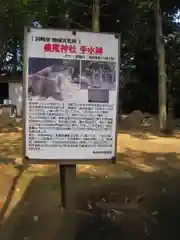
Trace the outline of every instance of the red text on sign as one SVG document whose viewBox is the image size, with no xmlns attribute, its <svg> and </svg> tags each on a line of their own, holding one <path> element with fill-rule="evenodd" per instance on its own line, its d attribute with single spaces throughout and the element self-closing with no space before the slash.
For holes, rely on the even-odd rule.
<svg viewBox="0 0 180 240">
<path fill-rule="evenodd" d="M 76 53 L 76 46 L 74 45 L 58 44 L 56 44 L 46 43 L 44 46 L 44 51 L 47 52 L 53 52 L 68 53 Z"/>
<path fill-rule="evenodd" d="M 80 52 L 83 54 L 91 54 L 102 55 L 103 53 L 103 48 L 101 47 L 85 46 L 81 46 L 80 48 Z"/>
</svg>

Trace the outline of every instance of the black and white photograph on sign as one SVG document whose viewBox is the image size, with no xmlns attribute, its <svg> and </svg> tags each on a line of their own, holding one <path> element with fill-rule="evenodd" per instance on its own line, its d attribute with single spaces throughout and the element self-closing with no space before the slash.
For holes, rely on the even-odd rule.
<svg viewBox="0 0 180 240">
<path fill-rule="evenodd" d="M 104 103 L 108 103 L 109 101 L 109 90 L 103 89 L 88 89 L 88 102 Z"/>
<path fill-rule="evenodd" d="M 29 58 L 28 79 L 28 93 L 29 97 L 38 97 L 42 99 L 47 99 L 51 98 L 57 100 L 62 101 L 66 100 L 64 98 L 71 94 L 75 90 L 80 89 L 80 85 L 79 81 L 80 75 L 80 60 L 59 59 L 55 59 L 33 58 Z"/>
<path fill-rule="evenodd" d="M 115 70 L 116 64 L 113 62 L 106 62 L 92 61 L 86 60 L 88 61 L 82 61 L 81 72 L 81 89 L 101 89 L 112 90 L 116 90 L 116 68 Z"/>
</svg>

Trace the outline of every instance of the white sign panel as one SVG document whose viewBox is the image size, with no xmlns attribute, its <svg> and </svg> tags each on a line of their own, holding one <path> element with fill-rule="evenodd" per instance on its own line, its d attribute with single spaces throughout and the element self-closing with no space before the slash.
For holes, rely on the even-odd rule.
<svg viewBox="0 0 180 240">
<path fill-rule="evenodd" d="M 25 40 L 25 50 L 26 76 L 24 80 L 25 102 L 25 154 L 28 159 L 51 160 L 99 160 L 114 159 L 116 152 L 116 128 L 117 100 L 119 76 L 119 39 L 112 34 L 102 34 L 85 32 L 44 29 L 35 29 L 26 29 Z"/>
</svg>

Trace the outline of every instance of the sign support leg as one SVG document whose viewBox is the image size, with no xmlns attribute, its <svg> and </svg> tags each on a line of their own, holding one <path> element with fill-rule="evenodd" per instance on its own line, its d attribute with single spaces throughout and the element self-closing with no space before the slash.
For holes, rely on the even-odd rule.
<svg viewBox="0 0 180 240">
<path fill-rule="evenodd" d="M 60 182 L 61 188 L 61 204 L 63 209 L 75 209 L 76 207 L 76 165 L 59 165 Z"/>
</svg>

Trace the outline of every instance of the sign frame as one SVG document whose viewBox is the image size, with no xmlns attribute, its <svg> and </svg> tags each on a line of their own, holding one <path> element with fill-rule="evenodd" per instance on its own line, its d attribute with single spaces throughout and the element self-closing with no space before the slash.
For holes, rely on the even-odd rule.
<svg viewBox="0 0 180 240">
<path fill-rule="evenodd" d="M 115 139 L 114 146 L 115 156 L 114 156 L 110 159 L 85 159 L 87 160 L 81 159 L 82 160 L 75 159 L 77 160 L 68 159 L 62 160 L 64 159 L 31 159 L 26 156 L 26 114 L 27 98 L 26 93 L 27 73 L 28 69 L 27 64 L 27 52 L 28 34 L 31 30 L 32 29 L 38 29 L 34 27 L 28 26 L 30 27 L 26 26 L 24 29 L 24 44 L 23 65 L 23 91 L 22 89 L 23 97 L 22 111 L 23 121 L 23 138 L 22 144 L 23 156 L 23 160 L 24 164 L 58 164 L 68 166 L 68 165 L 85 164 L 102 164 L 100 163 L 107 164 L 116 164 L 117 143 L 118 127 L 118 121 L 119 99 L 119 81 L 117 81 L 117 86 L 116 84 L 117 89 L 116 110 L 116 114 Z M 117 79 L 120 79 L 120 65 L 121 45 L 120 47 L 121 41 L 121 35 L 118 33 L 101 32 L 97 34 L 101 34 L 114 35 L 115 38 L 118 39 L 118 57 L 117 62 L 118 66 Z M 77 29 L 70 29 L 46 28 L 38 28 L 40 30 L 54 30 L 58 31 L 59 30 L 65 31 L 72 32 L 73 35 L 76 35 L 76 31 L 79 32 L 84 32 L 86 33 L 88 31 L 84 31 Z M 92 34 L 94 33 L 93 31 Z"/>
</svg>

